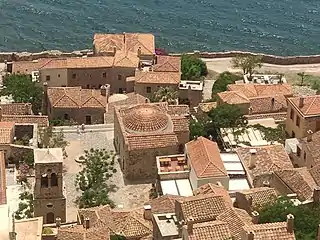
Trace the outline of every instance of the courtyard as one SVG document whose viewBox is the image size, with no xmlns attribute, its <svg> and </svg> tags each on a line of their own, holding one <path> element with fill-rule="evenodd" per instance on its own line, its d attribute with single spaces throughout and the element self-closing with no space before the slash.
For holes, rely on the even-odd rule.
<svg viewBox="0 0 320 240">
<path fill-rule="evenodd" d="M 104 148 L 108 151 L 114 151 L 113 140 L 113 124 L 109 124 L 105 125 L 101 124 L 102 125 L 96 125 L 86 126 L 85 131 L 79 133 L 76 127 L 60 127 L 54 128 L 58 131 L 63 130 L 65 138 L 69 143 L 66 149 L 68 156 L 64 161 L 64 179 L 67 202 L 67 220 L 68 222 L 77 220 L 77 205 L 74 203 L 76 199 L 81 193 L 76 191 L 75 183 L 76 175 L 81 169 L 81 165 L 74 160 L 83 154 L 84 150 L 88 150 L 91 148 Z M 112 177 L 108 183 L 116 185 L 116 191 L 110 193 L 110 197 L 118 207 L 126 209 L 129 208 L 142 207 L 144 203 L 149 200 L 149 191 L 151 188 L 151 184 L 145 184 L 125 185 L 119 164 L 116 160 L 115 167 L 117 171 Z"/>
</svg>

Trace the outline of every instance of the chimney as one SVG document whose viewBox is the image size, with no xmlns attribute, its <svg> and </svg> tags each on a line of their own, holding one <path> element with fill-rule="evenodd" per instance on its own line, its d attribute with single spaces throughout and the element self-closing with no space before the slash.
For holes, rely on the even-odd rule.
<svg viewBox="0 0 320 240">
<path fill-rule="evenodd" d="M 299 108 L 302 108 L 304 105 L 304 97 L 302 96 L 300 96 L 299 101 Z"/>
<path fill-rule="evenodd" d="M 117 49 L 115 45 L 113 48 L 113 54 L 115 55 L 117 51 Z"/>
<path fill-rule="evenodd" d="M 58 229 L 61 225 L 61 219 L 62 218 L 58 217 L 56 219 L 56 226 Z"/>
<path fill-rule="evenodd" d="M 273 97 L 271 100 L 272 109 L 273 108 L 275 103 L 275 99 Z"/>
<path fill-rule="evenodd" d="M 318 203 L 320 203 L 320 187 L 318 186 L 316 186 L 313 191 L 313 202 Z"/>
<path fill-rule="evenodd" d="M 253 203 L 253 199 L 252 196 L 249 196 L 248 201 L 249 207 L 251 208 Z"/>
<path fill-rule="evenodd" d="M 44 94 L 43 98 L 42 111 L 46 116 L 48 112 L 48 85 L 46 81 L 43 85 Z"/>
<path fill-rule="evenodd" d="M 140 57 L 141 55 L 141 47 L 139 47 L 137 52 L 137 56 Z"/>
<path fill-rule="evenodd" d="M 308 130 L 307 133 L 307 142 L 311 142 L 312 140 L 313 131 L 312 130 Z"/>
<path fill-rule="evenodd" d="M 254 240 L 254 235 L 253 231 L 250 231 L 247 235 L 247 240 Z"/>
<path fill-rule="evenodd" d="M 29 115 L 30 114 L 29 111 L 29 103 L 26 103 L 25 106 L 25 115 Z"/>
<path fill-rule="evenodd" d="M 144 219 L 147 220 L 152 220 L 152 218 L 151 205 L 144 205 Z"/>
<path fill-rule="evenodd" d="M 126 42 L 126 32 L 123 32 L 123 38 L 125 44 Z"/>
<path fill-rule="evenodd" d="M 187 220 L 187 230 L 189 234 L 192 234 L 193 230 L 194 218 L 193 217 L 189 217 Z"/>
<path fill-rule="evenodd" d="M 90 220 L 88 217 L 84 219 L 84 225 L 85 229 L 89 229 L 90 227 Z"/>
<path fill-rule="evenodd" d="M 106 96 L 107 94 L 107 89 L 105 85 L 102 85 L 100 89 L 100 92 L 102 96 Z"/>
<path fill-rule="evenodd" d="M 263 186 L 266 187 L 270 187 L 270 182 L 268 180 L 264 180 L 266 181 L 263 181 Z"/>
<path fill-rule="evenodd" d="M 153 65 L 156 65 L 157 63 L 157 57 L 154 53 L 153 55 Z"/>
<path fill-rule="evenodd" d="M 252 223 L 254 224 L 258 224 L 259 222 L 259 213 L 257 211 L 253 211 L 252 214 Z"/>
<path fill-rule="evenodd" d="M 293 233 L 294 223 L 294 216 L 292 214 L 288 214 L 287 217 L 287 232 L 289 233 Z"/>
<path fill-rule="evenodd" d="M 255 167 L 256 161 L 256 156 L 257 150 L 255 149 L 250 149 L 250 154 L 249 165 L 249 169 L 253 169 Z"/>
</svg>

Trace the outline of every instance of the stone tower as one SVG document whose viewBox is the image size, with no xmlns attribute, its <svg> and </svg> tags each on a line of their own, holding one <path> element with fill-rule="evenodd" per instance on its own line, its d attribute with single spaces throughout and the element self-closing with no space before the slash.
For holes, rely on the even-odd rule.
<svg viewBox="0 0 320 240">
<path fill-rule="evenodd" d="M 49 148 L 45 149 L 34 149 L 35 177 L 34 200 L 34 216 L 37 217 L 43 216 L 43 223 L 54 223 L 56 218 L 60 217 L 62 222 L 66 222 L 66 200 L 64 196 L 63 189 L 63 153 L 61 148 Z"/>
</svg>

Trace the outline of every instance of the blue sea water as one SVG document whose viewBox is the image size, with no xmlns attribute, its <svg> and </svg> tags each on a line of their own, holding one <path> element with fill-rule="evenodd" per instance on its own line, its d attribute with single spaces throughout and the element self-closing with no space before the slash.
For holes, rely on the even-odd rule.
<svg viewBox="0 0 320 240">
<path fill-rule="evenodd" d="M 156 43 L 158 47 L 174 52 L 199 50 L 206 51 L 247 50 L 281 55 L 320 54 L 320 0 L 0 0 L 0 51 L 38 51 L 49 49 L 69 50 L 91 48 L 92 44 L 92 37 L 95 32 L 153 32 L 157 38 Z"/>
</svg>

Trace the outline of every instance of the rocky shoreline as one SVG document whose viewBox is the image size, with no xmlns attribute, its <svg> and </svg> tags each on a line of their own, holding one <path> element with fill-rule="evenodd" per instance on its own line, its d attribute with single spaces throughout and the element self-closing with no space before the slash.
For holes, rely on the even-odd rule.
<svg viewBox="0 0 320 240">
<path fill-rule="evenodd" d="M 271 64 L 282 65 L 305 64 L 316 64 L 320 63 L 320 55 L 298 56 L 280 56 L 249 52 L 239 51 L 215 52 L 207 52 L 193 51 L 195 52 L 183 53 L 171 53 L 170 55 L 176 56 L 180 56 L 183 54 L 194 55 L 198 56 L 202 58 L 227 58 L 234 57 L 238 55 L 258 55 L 262 56 L 262 62 Z M 93 56 L 93 53 L 91 49 L 86 49 L 84 50 L 75 51 L 69 52 L 64 52 L 57 50 L 51 50 L 40 52 L 35 53 L 27 52 L 0 52 L 0 62 L 13 61 L 29 61 L 36 60 L 42 58 L 47 58 L 70 57 L 76 57 Z"/>
</svg>

